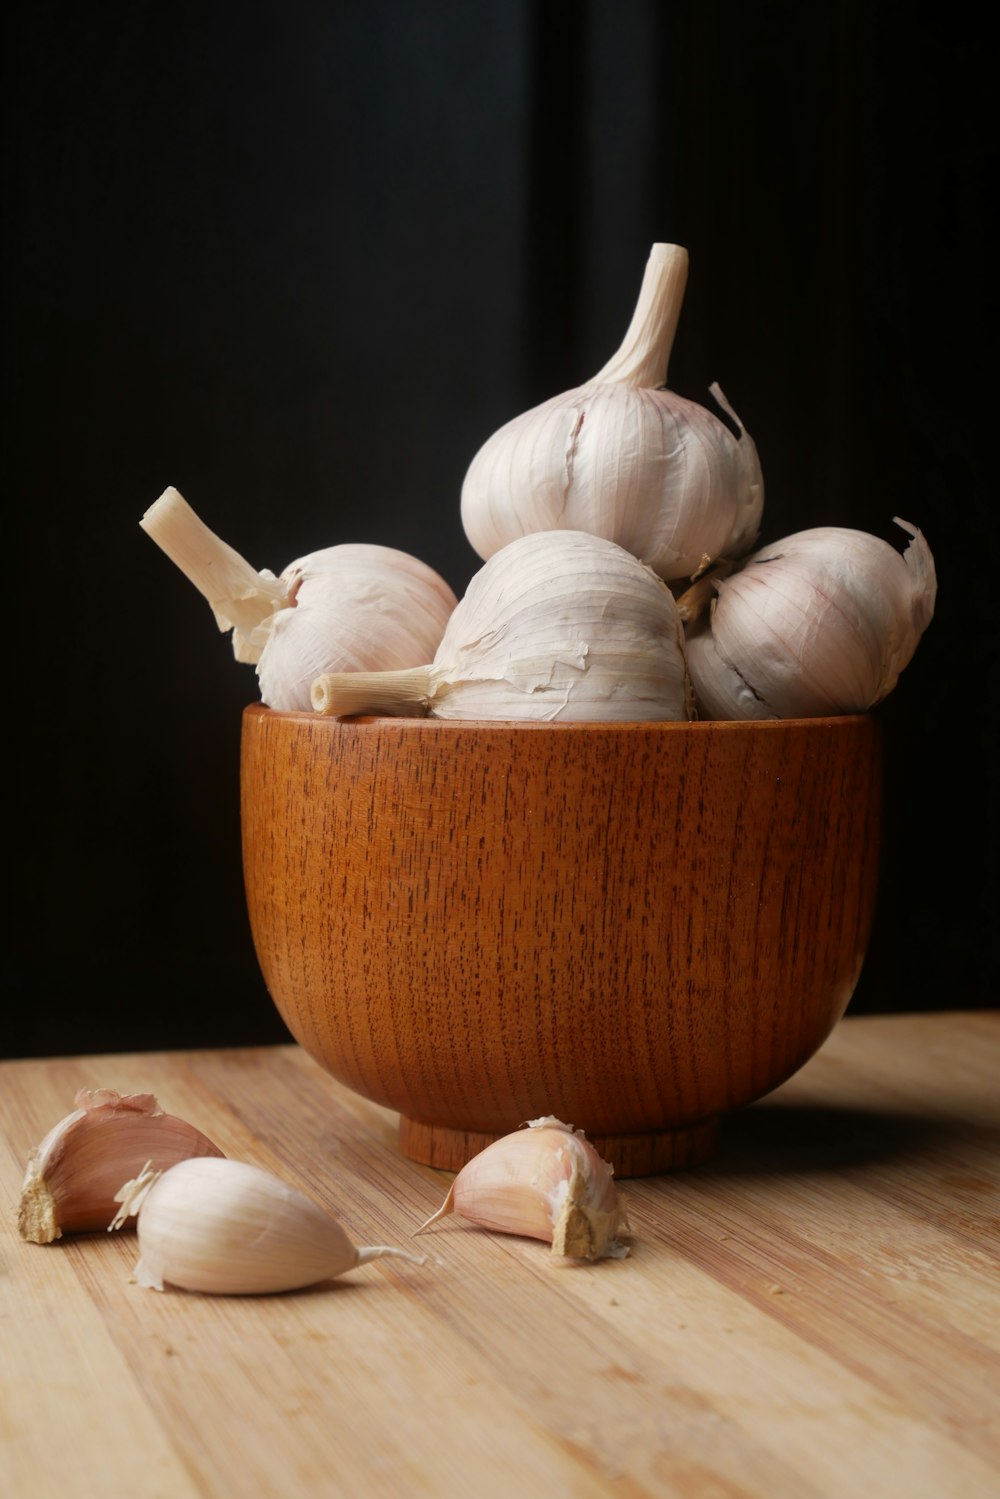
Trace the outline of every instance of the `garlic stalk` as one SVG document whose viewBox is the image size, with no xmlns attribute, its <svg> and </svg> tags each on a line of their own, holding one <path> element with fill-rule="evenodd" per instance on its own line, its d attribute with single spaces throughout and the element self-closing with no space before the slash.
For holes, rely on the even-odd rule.
<svg viewBox="0 0 1000 1499">
<path fill-rule="evenodd" d="M 152 1094 L 123 1095 L 107 1088 L 94 1091 L 80 1090 L 75 1097 L 75 1109 L 56 1124 L 30 1154 L 22 1186 L 17 1218 L 20 1237 L 35 1243 L 50 1243 L 66 1232 L 103 1230 L 114 1210 L 115 1192 L 124 1178 L 140 1170 L 144 1162 L 152 1161 L 159 1170 L 193 1156 L 222 1156 L 217 1146 L 196 1128 L 180 1118 L 164 1113 Z"/>
<path fill-rule="evenodd" d="M 751 548 L 758 534 L 763 503 L 763 481 L 755 445 L 716 384 L 710 393 L 741 433 L 738 439 L 715 414 L 665 388 L 668 364 L 687 281 L 688 254 L 681 246 L 659 243 L 652 246 L 633 317 L 620 349 L 593 379 L 518 416 L 497 430 L 472 458 L 461 491 L 461 515 L 467 538 L 484 559 L 521 534 L 558 528 L 586 530 L 619 543 L 669 581 L 692 577 L 720 557 L 737 557 Z"/>
<path fill-rule="evenodd" d="M 170 486 L 146 512 L 139 524 L 209 601 L 220 631 L 232 630 L 235 659 L 255 665 L 263 703 L 283 711 L 308 711 L 310 683 L 322 671 L 391 669 L 418 665 L 434 653 L 457 598 L 447 583 L 425 563 L 397 549 L 374 544 L 345 543 L 310 553 L 289 564 L 277 579 L 267 568 L 259 572 L 206 526 L 179 492 Z"/>
<path fill-rule="evenodd" d="M 432 662 L 398 673 L 324 673 L 312 685 L 313 710 L 325 714 L 430 714 L 441 719 L 597 721 L 682 720 L 690 717 L 690 693 L 683 652 L 683 631 L 671 590 L 652 570 L 615 543 L 586 532 L 561 530 L 528 534 L 512 542 L 493 555 L 474 576 L 448 622 Z"/>
<path fill-rule="evenodd" d="M 686 653 L 700 716 L 709 719 L 756 719 L 824 716 L 864 712 L 885 698 L 912 657 L 935 609 L 936 577 L 932 553 L 921 531 L 904 520 L 893 518 L 912 537 L 903 553 L 879 537 L 847 528 L 823 527 L 802 531 L 754 552 L 729 576 L 715 582 L 716 594 L 707 614 L 698 611 L 697 584 L 677 602 L 681 615 L 689 620 Z"/>
<path fill-rule="evenodd" d="M 147 1168 L 121 1187 L 116 1197 L 122 1208 L 107 1227 L 115 1230 L 136 1214 L 140 1256 L 132 1277 L 142 1286 L 162 1291 L 168 1285 L 184 1290 L 214 1294 L 261 1294 L 305 1288 L 380 1257 L 398 1257 L 418 1265 L 427 1259 L 390 1246 L 355 1246 L 335 1216 L 275 1175 L 251 1164 L 223 1158 L 183 1161 L 162 1173 Z"/>
<path fill-rule="evenodd" d="M 442 1206 L 418 1228 L 418 1234 L 452 1212 L 484 1228 L 548 1241 L 555 1256 L 589 1259 L 626 1256 L 630 1252 L 619 1236 L 630 1232 L 625 1212 L 619 1201 L 610 1165 L 603 1161 L 583 1133 L 551 1116 L 529 1121 L 528 1127 L 501 1137 L 471 1159 L 457 1175 Z"/>
</svg>

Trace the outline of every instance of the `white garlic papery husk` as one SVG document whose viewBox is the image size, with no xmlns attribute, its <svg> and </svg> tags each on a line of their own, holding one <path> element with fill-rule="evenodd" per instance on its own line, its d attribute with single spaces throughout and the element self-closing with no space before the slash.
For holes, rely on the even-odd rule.
<svg viewBox="0 0 1000 1499">
<path fill-rule="evenodd" d="M 109 1227 L 115 1229 L 136 1214 L 140 1257 L 132 1277 L 139 1285 L 162 1291 L 166 1286 L 210 1294 L 265 1294 L 312 1286 L 380 1257 L 397 1257 L 418 1265 L 426 1258 L 388 1246 L 355 1246 L 335 1216 L 277 1176 L 257 1166 L 227 1158 L 184 1161 L 162 1173 L 147 1171 L 121 1186 L 116 1199 L 123 1205 Z"/>
<path fill-rule="evenodd" d="M 200 1131 L 183 1119 L 163 1112 L 153 1094 L 121 1094 L 113 1089 L 83 1090 L 75 1094 L 75 1108 L 57 1123 L 30 1153 L 21 1189 L 17 1220 L 20 1237 L 35 1243 L 50 1243 L 66 1233 L 104 1230 L 114 1210 L 115 1193 L 123 1180 L 151 1161 L 160 1170 L 180 1160 L 198 1156 L 222 1156 L 222 1151 Z"/>
<path fill-rule="evenodd" d="M 816 717 L 864 712 L 885 698 L 912 657 L 934 611 L 937 579 L 931 550 L 920 530 L 898 517 L 894 521 L 912 537 L 903 553 L 879 537 L 848 528 L 820 527 L 800 532 L 753 553 L 730 575 L 717 583 L 717 593 L 707 612 L 689 626 L 686 650 L 700 717 L 717 720 Z"/>
<path fill-rule="evenodd" d="M 436 650 L 457 600 L 448 585 L 425 564 L 403 552 L 375 544 L 344 544 L 307 555 L 281 574 L 295 589 L 293 606 L 274 614 L 256 667 L 262 701 L 275 709 L 309 711 L 311 682 L 323 672 L 406 668 L 425 662 Z"/>
<path fill-rule="evenodd" d="M 313 710 L 327 714 L 420 714 L 455 720 L 539 720 L 567 722 L 685 720 L 691 716 L 691 696 L 683 649 L 683 629 L 670 588 L 647 566 L 613 542 L 585 532 L 561 530 L 528 534 L 502 548 L 478 570 L 449 620 L 432 664 L 399 673 L 323 674 L 312 685 Z"/>
<path fill-rule="evenodd" d="M 262 702 L 280 711 L 308 711 L 310 684 L 322 671 L 393 669 L 419 665 L 432 657 L 457 599 L 446 580 L 421 560 L 395 548 L 370 543 L 344 543 L 319 550 L 291 562 L 278 577 L 266 569 L 258 571 L 207 527 L 175 488 L 169 487 L 143 516 L 140 525 L 196 586 L 210 604 L 220 631 L 232 630 L 235 659 L 256 666 Z"/>
<path fill-rule="evenodd" d="M 632 321 L 619 351 L 593 379 L 514 418 L 493 434 L 475 455 L 466 473 L 461 494 L 461 516 L 468 540 L 484 559 L 521 534 L 558 528 L 586 530 L 619 543 L 669 581 L 692 577 L 721 557 L 737 557 L 748 551 L 758 536 L 764 498 L 763 478 L 755 445 L 716 384 L 710 393 L 741 434 L 737 437 L 713 412 L 665 388 L 669 360 L 687 281 L 688 253 L 681 246 L 658 243 L 652 247 Z"/>
<path fill-rule="evenodd" d="M 528 1126 L 500 1138 L 472 1158 L 457 1175 L 442 1206 L 416 1232 L 421 1232 L 451 1212 L 486 1229 L 548 1241 L 556 1257 L 592 1259 L 625 1257 L 630 1251 L 620 1237 L 630 1232 L 626 1213 L 618 1197 L 611 1166 L 604 1161 L 582 1131 L 549 1116 L 528 1122 Z"/>
</svg>

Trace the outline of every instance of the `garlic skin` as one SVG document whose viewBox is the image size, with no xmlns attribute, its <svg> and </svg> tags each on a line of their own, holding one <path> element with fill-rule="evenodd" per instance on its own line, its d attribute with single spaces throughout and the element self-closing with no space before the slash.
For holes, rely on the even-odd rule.
<svg viewBox="0 0 1000 1499">
<path fill-rule="evenodd" d="M 580 1131 L 548 1115 L 491 1143 L 459 1171 L 442 1206 L 418 1228 L 418 1234 L 452 1212 L 486 1229 L 550 1241 L 552 1255 L 562 1258 L 623 1258 L 630 1252 L 618 1236 L 629 1232 L 627 1217 L 618 1199 L 611 1169 Z"/>
<path fill-rule="evenodd" d="M 738 557 L 750 549 L 758 535 L 764 499 L 763 478 L 755 445 L 716 384 L 710 388 L 715 400 L 740 431 L 739 438 L 711 411 L 665 388 L 668 364 L 687 282 L 688 254 L 681 246 L 659 243 L 652 246 L 632 321 L 620 349 L 593 379 L 514 418 L 495 432 L 472 458 L 461 491 L 461 517 L 469 542 L 484 560 L 519 535 L 556 528 L 585 530 L 619 543 L 669 581 L 692 577 L 720 557 Z"/>
<path fill-rule="evenodd" d="M 146 1169 L 119 1189 L 115 1200 L 123 1204 L 108 1229 L 118 1228 L 136 1214 L 140 1257 L 132 1277 L 141 1286 L 162 1291 L 167 1286 L 207 1294 L 236 1295 L 276 1293 L 312 1286 L 376 1258 L 394 1256 L 415 1264 L 425 1264 L 425 1258 L 388 1246 L 356 1247 L 333 1215 L 272 1173 L 239 1160 L 208 1158 L 182 1161 L 161 1174 Z"/>
<path fill-rule="evenodd" d="M 258 572 L 202 522 L 178 491 L 170 486 L 142 517 L 141 526 L 209 601 L 220 631 L 232 630 L 235 659 L 255 665 L 262 702 L 279 711 L 309 711 L 310 682 L 323 671 L 395 669 L 418 665 L 432 656 L 458 599 L 443 578 L 421 560 L 394 548 L 369 543 L 346 543 L 315 551 L 290 563 L 277 579 L 267 568 Z"/>
<path fill-rule="evenodd" d="M 310 700 L 314 711 L 325 714 L 422 714 L 450 720 L 537 720 L 566 722 L 684 720 L 691 715 L 691 696 L 683 649 L 683 629 L 671 590 L 652 570 L 614 542 L 580 531 L 532 532 L 500 549 L 476 573 L 449 620 L 431 664 L 399 673 L 322 674 L 314 681 Z"/>
<path fill-rule="evenodd" d="M 704 613 L 688 626 L 686 654 L 701 718 L 737 720 L 815 717 L 865 712 L 886 697 L 911 659 L 934 611 L 937 578 L 932 553 L 922 533 L 908 521 L 893 518 L 912 537 L 903 554 L 879 537 L 847 528 L 821 527 L 799 532 L 753 553 L 729 576 L 718 581 L 707 619 Z M 682 615 L 690 614 L 683 595 L 678 604 Z"/>
<path fill-rule="evenodd" d="M 140 1170 L 144 1162 L 152 1161 L 160 1169 L 194 1156 L 223 1156 L 218 1147 L 194 1126 L 163 1111 L 152 1094 L 123 1095 L 111 1089 L 80 1090 L 75 1097 L 75 1109 L 56 1124 L 30 1154 L 22 1186 L 17 1219 L 20 1237 L 33 1243 L 51 1243 L 64 1233 L 103 1230 L 114 1210 L 115 1192 L 125 1177 Z"/>
</svg>

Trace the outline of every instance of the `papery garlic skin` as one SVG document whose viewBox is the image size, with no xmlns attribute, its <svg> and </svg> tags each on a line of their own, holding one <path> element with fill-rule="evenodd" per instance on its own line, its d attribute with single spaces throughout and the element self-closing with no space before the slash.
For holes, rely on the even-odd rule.
<svg viewBox="0 0 1000 1499">
<path fill-rule="evenodd" d="M 474 576 L 448 622 L 431 664 L 396 674 L 324 674 L 314 681 L 310 700 L 315 711 L 325 713 L 423 713 L 450 720 L 537 720 L 567 722 L 685 720 L 691 716 L 691 698 L 683 647 L 683 629 L 670 588 L 651 569 L 615 543 L 586 532 L 561 530 L 526 534 L 494 554 Z"/>
<path fill-rule="evenodd" d="M 474 456 L 462 483 L 461 516 L 468 540 L 484 559 L 520 535 L 557 528 L 585 530 L 619 543 L 669 581 L 693 576 L 720 557 L 739 557 L 752 546 L 758 534 L 764 498 L 763 478 L 755 445 L 716 384 L 711 394 L 741 434 L 737 437 L 713 412 L 666 389 L 667 367 L 687 279 L 688 253 L 680 246 L 656 243 L 651 250 L 633 319 L 620 350 L 592 380 L 513 418 L 493 434 Z"/>
<path fill-rule="evenodd" d="M 437 648 L 458 599 L 441 577 L 418 559 L 395 549 L 377 545 L 346 543 L 301 557 L 281 574 L 294 603 L 271 616 L 256 667 L 262 702 L 281 711 L 309 711 L 311 682 L 323 672 L 408 668 L 430 659 Z"/>
<path fill-rule="evenodd" d="M 235 659 L 256 666 L 262 702 L 279 711 L 308 711 L 310 684 L 322 671 L 393 669 L 419 665 L 432 657 L 457 599 L 447 582 L 423 561 L 393 547 L 366 543 L 345 543 L 315 551 L 290 563 L 277 578 L 269 569 L 257 570 L 207 527 L 173 485 L 147 510 L 139 524 L 208 599 L 220 631 L 232 630 Z"/>
<path fill-rule="evenodd" d="M 153 1094 L 123 1095 L 111 1089 L 80 1090 L 75 1097 L 76 1108 L 56 1124 L 31 1153 L 24 1176 L 18 1210 L 18 1227 L 21 1237 L 35 1243 L 51 1243 L 65 1233 L 103 1230 L 114 1211 L 115 1194 L 123 1179 L 136 1173 L 150 1160 L 160 1169 L 194 1156 L 222 1156 L 222 1152 L 208 1137 L 184 1120 L 163 1112 Z"/>
<path fill-rule="evenodd" d="M 936 573 L 930 549 L 920 530 L 898 517 L 893 519 L 912 537 L 903 554 L 881 538 L 848 528 L 821 527 L 799 532 L 756 551 L 720 582 L 708 613 L 688 627 L 686 652 L 700 717 L 716 720 L 776 719 L 862 713 L 882 701 L 895 686 L 933 616 L 936 594 Z"/>
<path fill-rule="evenodd" d="M 136 1213 L 140 1256 L 133 1277 L 141 1286 L 162 1291 L 167 1287 L 210 1294 L 266 1294 L 300 1289 L 324 1281 L 376 1258 L 395 1256 L 420 1265 L 425 1258 L 387 1246 L 355 1246 L 335 1216 L 271 1172 L 241 1161 L 202 1159 L 182 1162 L 161 1174 L 145 1172 L 120 1188 L 116 1198 L 124 1205 L 110 1226 L 117 1227 L 132 1213 Z"/>
<path fill-rule="evenodd" d="M 564 1258 L 622 1258 L 630 1252 L 620 1236 L 629 1233 L 628 1218 L 619 1200 L 610 1165 L 603 1161 L 583 1132 L 548 1115 L 491 1143 L 459 1171 L 441 1208 L 421 1226 L 421 1231 L 451 1212 L 487 1229 L 539 1239 L 551 1243 L 553 1255 Z"/>
</svg>

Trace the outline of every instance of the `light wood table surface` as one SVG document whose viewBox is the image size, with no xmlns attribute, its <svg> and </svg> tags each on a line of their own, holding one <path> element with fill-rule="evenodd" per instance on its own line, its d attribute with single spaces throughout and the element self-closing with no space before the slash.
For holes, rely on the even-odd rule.
<svg viewBox="0 0 1000 1499">
<path fill-rule="evenodd" d="M 0 1064 L 0 1486 L 3 1497 L 112 1495 L 138 1499 L 264 1499 L 268 1496 L 552 1496 L 556 1499 L 744 1499 L 995 1499 L 1000 1493 L 1000 1011 L 963 1014 L 847 1017 L 812 1062 L 776 1093 L 727 1121 L 717 1156 L 697 1170 L 621 1183 L 635 1234 L 630 1258 L 569 1266 L 552 1261 L 544 1243 L 486 1233 L 451 1217 L 414 1241 L 411 1232 L 442 1200 L 452 1177 L 406 1160 L 396 1146 L 396 1117 L 341 1088 L 295 1047 L 14 1061 Z M 394 1243 L 431 1254 L 426 1266 L 382 1259 L 312 1291 L 272 1297 L 218 1298 L 143 1290 L 129 1279 L 136 1255 L 135 1233 L 66 1237 L 49 1247 L 21 1242 L 14 1218 L 27 1151 L 70 1107 L 79 1086 L 155 1092 L 165 1110 L 191 1119 L 229 1155 L 269 1167 L 334 1209 L 357 1243 Z"/>
</svg>

